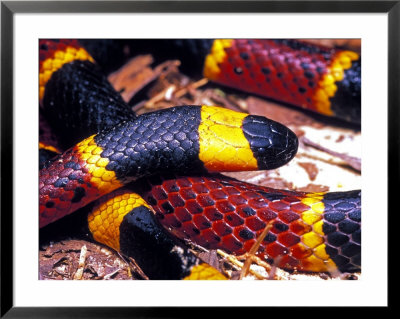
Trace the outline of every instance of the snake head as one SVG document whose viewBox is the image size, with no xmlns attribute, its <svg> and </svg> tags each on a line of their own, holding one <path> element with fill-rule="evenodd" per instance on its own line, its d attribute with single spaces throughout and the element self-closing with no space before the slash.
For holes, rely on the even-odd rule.
<svg viewBox="0 0 400 319">
<path fill-rule="evenodd" d="M 242 129 L 247 140 L 249 141 L 250 147 L 257 161 L 259 169 L 274 169 L 288 163 L 296 155 L 298 148 L 298 139 L 295 133 L 285 126 L 277 122 L 261 116 L 249 115 L 243 121 Z"/>
<path fill-rule="evenodd" d="M 281 124 L 261 116 L 249 115 L 245 113 L 237 112 L 223 108 L 208 106 L 202 106 L 201 111 L 201 122 L 199 128 L 200 151 L 199 156 L 208 171 L 214 172 L 221 171 L 236 171 L 269 169 L 273 169 L 283 165 L 290 161 L 296 154 L 298 146 L 298 140 L 295 134 L 289 129 Z"/>
</svg>

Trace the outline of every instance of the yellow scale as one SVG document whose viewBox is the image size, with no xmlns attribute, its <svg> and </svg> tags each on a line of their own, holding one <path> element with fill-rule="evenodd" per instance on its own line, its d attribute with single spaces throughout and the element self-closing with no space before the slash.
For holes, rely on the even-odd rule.
<svg viewBox="0 0 400 319">
<path fill-rule="evenodd" d="M 353 61 L 357 60 L 360 56 L 356 53 L 351 51 L 341 51 L 336 53 L 331 63 L 327 68 L 327 72 L 318 83 L 318 87 L 313 97 L 313 101 L 316 106 L 318 111 L 323 114 L 329 115 L 333 115 L 331 108 L 330 98 L 334 97 L 337 90 L 336 82 L 342 81 L 344 77 L 344 71 L 350 68 Z"/>
<path fill-rule="evenodd" d="M 89 228 L 95 240 L 108 246 L 118 251 L 120 250 L 120 241 L 119 243 L 120 233 L 119 228 L 126 214 L 127 214 L 137 207 L 144 206 L 150 209 L 146 202 L 138 195 L 126 189 L 120 189 L 115 192 L 107 195 L 101 198 L 98 203 L 93 209 L 88 216 L 88 222 Z"/>
<path fill-rule="evenodd" d="M 225 171 L 258 170 L 257 161 L 254 156 L 248 141 L 244 135 L 242 128 L 243 119 L 249 114 L 232 111 L 224 108 L 203 105 L 201 108 L 201 122 L 199 126 L 199 145 L 200 143 L 199 157 L 209 172 Z"/>
<path fill-rule="evenodd" d="M 63 65 L 71 62 L 75 60 L 88 60 L 94 63 L 94 60 L 86 50 L 82 48 L 68 47 L 64 50 L 55 51 L 54 56 L 50 57 L 43 61 L 42 66 L 42 70 L 39 75 L 39 97 L 40 101 L 43 99 L 46 85 L 53 73 L 60 69 Z"/>
<path fill-rule="evenodd" d="M 302 213 L 301 217 L 304 223 L 312 227 L 312 231 L 305 233 L 301 238 L 301 244 L 305 250 L 312 250 L 312 254 L 304 259 L 308 261 L 312 266 L 308 269 L 315 272 L 328 271 L 336 268 L 336 265 L 326 252 L 325 248 L 326 248 L 323 229 L 323 215 L 325 207 L 322 200 L 325 193 L 311 193 L 313 194 L 308 194 L 300 201 L 304 204 L 310 207 L 310 209 Z"/>
<path fill-rule="evenodd" d="M 86 162 L 85 165 L 92 177 L 91 176 L 90 182 L 99 190 L 100 194 L 106 194 L 114 190 L 123 186 L 123 185 L 118 179 L 114 171 L 108 170 L 107 171 L 106 167 L 109 163 L 109 158 L 103 158 L 99 155 L 103 152 L 103 148 L 97 145 L 94 139 L 95 135 L 93 135 L 77 144 L 78 154 L 80 159 Z"/>
<path fill-rule="evenodd" d="M 122 188 L 101 198 L 98 203 L 88 215 L 88 222 L 89 228 L 95 240 L 108 246 L 118 251 L 120 250 L 120 244 L 119 240 L 120 236 L 120 226 L 124 217 L 136 207 L 144 206 L 151 210 L 143 198 L 127 189 Z M 214 268 L 206 263 L 201 263 L 198 265 L 193 266 L 188 276 L 182 279 L 187 280 L 226 280 L 227 278 Z"/>
</svg>

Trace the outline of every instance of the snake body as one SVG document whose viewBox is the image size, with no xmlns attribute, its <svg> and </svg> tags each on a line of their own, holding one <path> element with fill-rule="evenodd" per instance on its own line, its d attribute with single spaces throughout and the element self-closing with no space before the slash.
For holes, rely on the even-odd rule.
<svg viewBox="0 0 400 319">
<path fill-rule="evenodd" d="M 111 58 L 104 52 L 126 49 L 132 52 L 153 52 L 161 58 L 176 58 L 171 52 L 177 54 L 182 63 L 183 69 L 190 73 L 194 70 L 216 83 L 269 98 L 315 112 L 326 116 L 338 118 L 345 121 L 360 124 L 361 116 L 361 55 L 351 50 L 334 49 L 309 43 L 305 41 L 292 39 L 175 39 L 166 40 L 137 40 L 133 42 L 119 40 L 98 42 L 91 40 L 83 40 L 96 61 L 104 61 Z M 107 50 L 102 50 L 103 46 L 107 46 Z"/>
<path fill-rule="evenodd" d="M 132 121 L 124 121 L 112 128 L 91 136 L 79 143 L 56 158 L 44 168 L 40 170 L 39 179 L 40 226 L 44 226 L 104 195 L 140 177 L 151 174 L 165 172 L 172 170 L 189 173 L 195 171 L 205 172 L 268 169 L 279 167 L 293 158 L 297 150 L 297 139 L 294 133 L 279 123 L 257 116 L 253 116 L 223 109 L 204 106 L 183 106 L 145 114 Z"/>
<path fill-rule="evenodd" d="M 180 238 L 189 238 L 194 242 L 208 249 L 220 249 L 236 255 L 241 255 L 249 251 L 268 223 L 272 220 L 273 226 L 270 232 L 262 242 L 258 251 L 259 256 L 277 260 L 276 265 L 282 268 L 319 272 L 331 271 L 337 268 L 342 272 L 350 272 L 359 271 L 361 266 L 361 191 L 321 193 L 309 193 L 279 190 L 266 187 L 258 186 L 221 176 L 167 176 L 155 178 L 147 178 L 139 193 L 154 209 L 157 217 L 164 226 Z"/>
<path fill-rule="evenodd" d="M 271 98 L 308 109 L 329 116 L 334 116 L 352 122 L 359 123 L 361 108 L 361 61 L 359 55 L 353 51 L 332 50 L 294 40 L 245 40 L 220 40 L 213 43 L 210 53 L 206 58 L 204 69 L 205 76 L 219 83 Z"/>
<path fill-rule="evenodd" d="M 138 183 L 147 187 L 132 186 L 132 182 L 143 176 L 174 171 L 180 174 L 203 174 L 224 171 L 271 169 L 285 164 L 295 156 L 298 144 L 295 134 L 281 124 L 262 117 L 249 115 L 209 106 L 183 106 L 146 114 L 136 117 L 109 84 L 89 53 L 73 40 L 57 41 L 41 41 L 40 78 L 40 105 L 46 117 L 60 135 L 63 146 L 68 145 L 69 149 L 44 164 L 39 174 L 40 228 L 45 226 L 99 198 L 88 218 L 88 228 L 94 239 L 128 255 L 137 255 L 137 234 L 142 234 L 149 240 L 155 236 L 157 244 L 171 252 L 175 246 L 174 240 L 161 234 L 151 212 L 154 208 L 156 219 L 180 239 L 187 238 L 208 248 L 219 248 L 234 254 L 241 254 L 249 250 L 257 237 L 269 221 L 274 221 L 274 226 L 259 248 L 258 255 L 278 261 L 280 267 L 310 271 L 360 271 L 360 192 L 338 193 L 301 193 L 269 189 L 218 176 L 162 178 L 158 184 L 153 177 Z M 196 259 L 190 252 L 176 252 L 164 258 L 181 259 L 167 276 L 193 279 L 210 277 L 216 280 L 216 273 Z M 142 195 L 147 201 L 142 200 L 136 193 Z M 80 142 L 82 135 L 88 137 Z"/>
</svg>

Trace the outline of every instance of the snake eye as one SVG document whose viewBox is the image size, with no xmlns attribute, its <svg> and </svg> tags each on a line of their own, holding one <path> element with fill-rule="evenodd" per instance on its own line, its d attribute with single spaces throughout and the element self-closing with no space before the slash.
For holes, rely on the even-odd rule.
<svg viewBox="0 0 400 319">
<path fill-rule="evenodd" d="M 296 135 L 289 129 L 285 126 L 279 123 L 260 116 L 250 115 L 244 119 L 242 128 L 245 136 L 249 143 L 258 164 L 258 169 L 273 169 L 282 166 L 291 160 L 297 152 L 298 146 L 298 140 Z"/>
</svg>

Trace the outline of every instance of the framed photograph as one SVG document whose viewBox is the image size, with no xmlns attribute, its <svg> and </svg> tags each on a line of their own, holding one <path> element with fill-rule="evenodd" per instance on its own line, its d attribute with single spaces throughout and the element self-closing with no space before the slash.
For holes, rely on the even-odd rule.
<svg viewBox="0 0 400 319">
<path fill-rule="evenodd" d="M 398 1 L 120 1 L 1 1 L 1 152 L 1 317 L 109 317 L 189 316 L 191 311 L 226 311 L 226 307 L 288 307 L 389 307 L 388 248 L 389 202 L 393 200 L 393 184 L 398 174 L 398 131 L 399 25 L 400 5 Z"/>
</svg>

